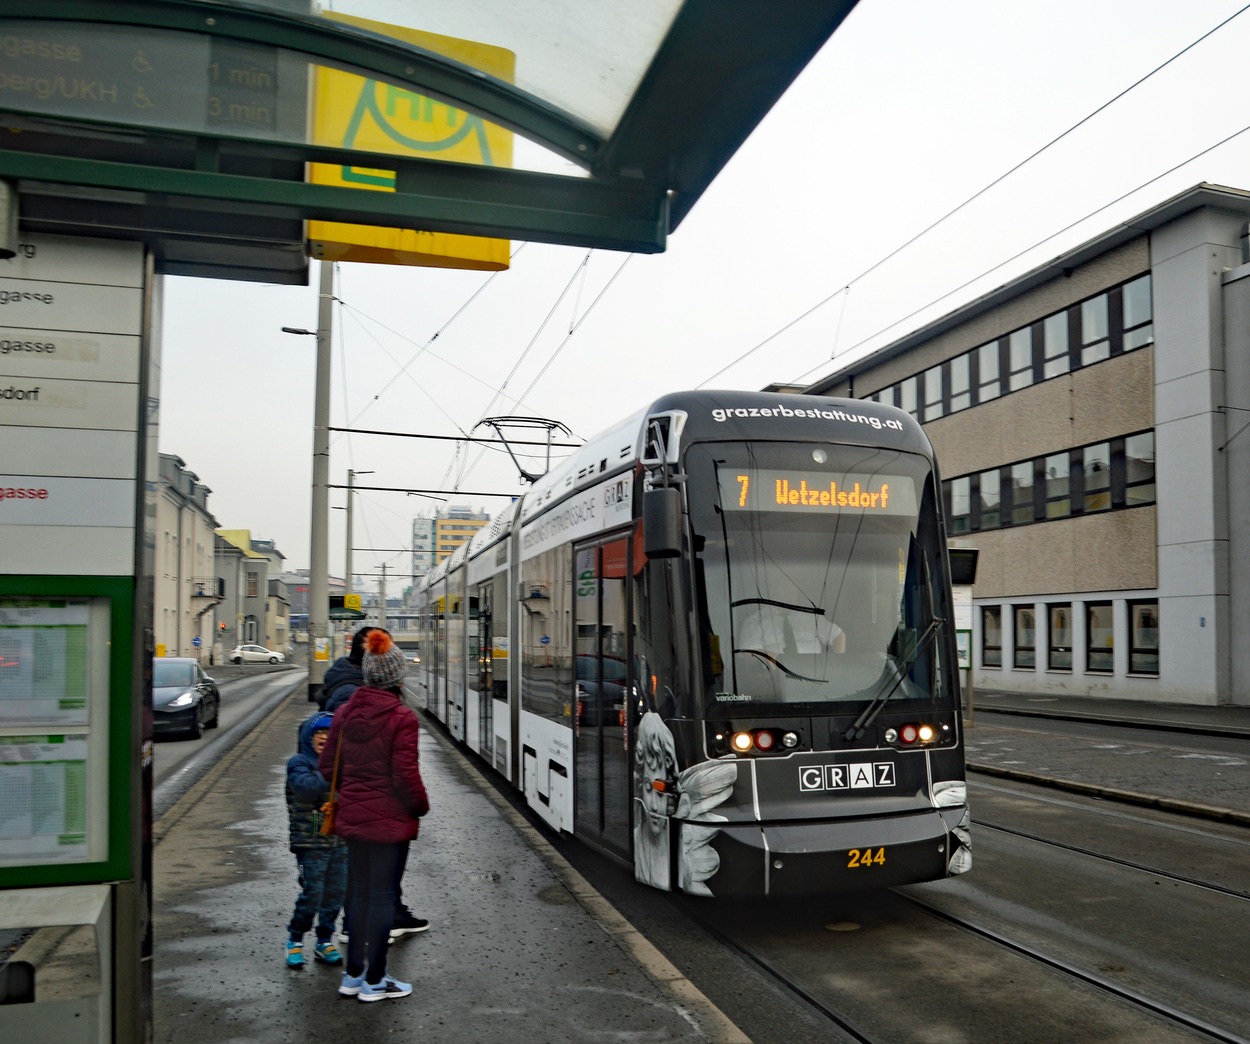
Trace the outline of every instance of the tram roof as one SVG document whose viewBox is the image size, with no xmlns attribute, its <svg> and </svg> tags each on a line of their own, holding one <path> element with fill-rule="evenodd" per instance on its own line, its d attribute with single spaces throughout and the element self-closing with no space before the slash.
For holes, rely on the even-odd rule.
<svg viewBox="0 0 1250 1044">
<path fill-rule="evenodd" d="M 23 49 L 5 59 L 22 82 L 62 82 L 62 90 L 8 90 L 3 95 L 4 124 L 23 133 L 7 135 L 0 153 L 0 177 L 20 181 L 21 221 L 27 230 L 140 238 L 153 245 L 160 272 L 289 283 L 307 282 L 306 219 L 657 253 L 739 146 L 854 7 L 857 0 L 671 0 L 585 5 L 577 0 L 335 0 L 332 11 L 302 0 L 0 0 L 0 18 Z M 314 145 L 309 118 L 312 73 L 327 66 L 355 72 L 405 96 L 437 100 L 518 135 L 511 167 L 446 161 L 419 142 L 400 155 L 388 148 Z M 394 192 L 363 191 L 304 180 L 307 163 L 395 172 Z M 223 66 L 238 75 L 219 89 L 206 87 Z M 485 54 L 506 55 L 493 72 Z"/>
</svg>

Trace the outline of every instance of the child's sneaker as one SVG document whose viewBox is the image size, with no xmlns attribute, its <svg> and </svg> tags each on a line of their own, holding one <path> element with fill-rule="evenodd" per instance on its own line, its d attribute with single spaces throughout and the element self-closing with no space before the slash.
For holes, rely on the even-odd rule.
<svg viewBox="0 0 1250 1044">
<path fill-rule="evenodd" d="M 284 949 L 285 961 L 288 967 L 295 968 L 301 968 L 305 963 L 302 946 L 302 940 L 292 940 L 288 938 L 284 945 Z"/>
<path fill-rule="evenodd" d="M 338 989 L 339 994 L 345 996 L 356 996 L 360 994 L 365 985 L 365 981 L 363 975 L 359 976 L 351 976 L 345 972 L 342 976 L 340 985 Z"/>
<path fill-rule="evenodd" d="M 336 965 L 342 963 L 343 959 L 341 952 L 336 948 L 332 940 L 318 940 L 315 945 L 314 954 L 315 959 L 329 965 Z"/>
<path fill-rule="evenodd" d="M 378 984 L 371 984 L 365 981 L 356 998 L 362 1002 L 371 1002 L 386 999 L 408 997 L 412 992 L 413 988 L 410 983 L 401 982 L 388 975 Z"/>
</svg>

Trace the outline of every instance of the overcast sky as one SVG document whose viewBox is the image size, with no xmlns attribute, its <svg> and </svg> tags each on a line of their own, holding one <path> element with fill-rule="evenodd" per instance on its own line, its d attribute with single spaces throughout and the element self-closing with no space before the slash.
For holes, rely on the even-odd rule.
<svg viewBox="0 0 1250 1044">
<path fill-rule="evenodd" d="M 1201 181 L 1250 188 L 1250 131 L 1211 149 L 1250 125 L 1245 85 L 1250 53 L 1250 12 L 1241 15 L 1088 121 L 1080 122 L 1244 7 L 1233 0 L 1067 0 L 1005 4 L 1000 0 L 863 0 L 704 195 L 661 255 L 637 256 L 514 242 L 512 269 L 499 275 L 355 264 L 337 266 L 331 425 L 393 432 L 484 435 L 480 420 L 509 413 L 552 418 L 583 439 L 667 391 L 691 387 L 758 388 L 770 382 L 810 381 Z M 291 569 L 308 566 L 315 341 L 281 333 L 281 326 L 317 327 L 316 262 L 310 288 L 166 278 L 160 448 L 180 456 L 212 491 L 208 504 L 220 525 L 276 541 Z M 353 434 L 332 437 L 330 482 L 345 484 L 348 469 L 375 471 L 356 484 L 445 490 L 446 502 L 494 512 L 525 487 L 505 452 L 455 443 Z M 366 490 L 355 495 L 353 571 L 372 578 L 387 564 L 389 595 L 401 594 L 412 517 L 440 507 L 440 500 Z M 912 244 L 913 238 L 1078 123 L 1078 128 Z M 330 572 L 343 574 L 344 511 L 330 511 Z M 344 491 L 331 490 L 331 505 L 345 504 Z"/>
</svg>

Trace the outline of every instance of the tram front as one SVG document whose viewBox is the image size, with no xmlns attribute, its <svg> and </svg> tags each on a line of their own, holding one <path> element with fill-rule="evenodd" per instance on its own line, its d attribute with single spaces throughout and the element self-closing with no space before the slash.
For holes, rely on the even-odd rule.
<svg viewBox="0 0 1250 1044">
<path fill-rule="evenodd" d="M 687 402 L 680 421 L 680 470 L 670 469 L 684 493 L 683 553 L 663 565 L 677 638 L 667 645 L 691 650 L 679 681 L 647 701 L 637 725 L 635 864 L 640 881 L 706 895 L 804 894 L 912 883 L 964 872 L 971 863 L 953 624 L 939 486 L 928 440 L 911 417 L 873 402 L 803 399 L 797 407 L 757 405 L 764 396 L 724 393 L 708 411 Z"/>
</svg>

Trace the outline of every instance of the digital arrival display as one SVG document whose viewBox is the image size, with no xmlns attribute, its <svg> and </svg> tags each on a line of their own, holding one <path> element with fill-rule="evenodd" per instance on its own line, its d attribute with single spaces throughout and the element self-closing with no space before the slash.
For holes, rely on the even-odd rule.
<svg viewBox="0 0 1250 1044">
<path fill-rule="evenodd" d="M 773 469 L 724 469 L 718 475 L 722 508 L 732 511 L 832 513 L 837 514 L 853 513 L 898 516 L 915 516 L 917 509 L 917 499 L 914 480 L 906 475 L 864 474 L 797 471 Z"/>
</svg>

